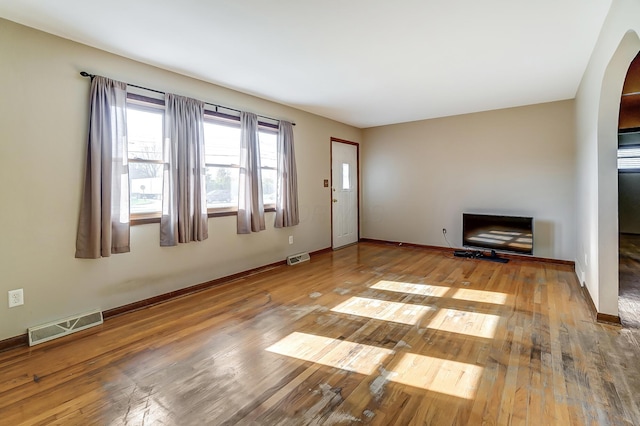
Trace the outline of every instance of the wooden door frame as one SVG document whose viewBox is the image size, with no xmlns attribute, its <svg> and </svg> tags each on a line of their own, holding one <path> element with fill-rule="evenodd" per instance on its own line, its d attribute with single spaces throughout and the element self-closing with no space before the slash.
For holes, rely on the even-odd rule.
<svg viewBox="0 0 640 426">
<path fill-rule="evenodd" d="M 356 161 L 357 189 L 356 193 L 357 201 L 357 239 L 356 244 L 360 239 L 360 156 L 359 143 L 339 138 L 331 137 L 330 140 L 330 196 L 329 201 L 331 208 L 330 212 L 331 226 L 331 249 L 334 249 L 334 241 L 333 234 L 334 236 L 333 209 L 333 187 L 334 189 L 333 180 L 333 142 L 356 146 Z"/>
</svg>

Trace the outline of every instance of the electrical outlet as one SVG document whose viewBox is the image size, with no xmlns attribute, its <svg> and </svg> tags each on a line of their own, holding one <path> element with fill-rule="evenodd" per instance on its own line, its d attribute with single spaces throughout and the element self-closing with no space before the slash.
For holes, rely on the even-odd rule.
<svg viewBox="0 0 640 426">
<path fill-rule="evenodd" d="M 294 241 L 293 236 L 289 236 L 288 238 L 289 244 L 293 244 Z"/>
<path fill-rule="evenodd" d="M 19 306 L 24 304 L 24 296 L 23 289 L 15 289 L 17 290 L 12 290 L 8 291 L 8 304 L 9 308 Z"/>
<path fill-rule="evenodd" d="M 444 234 L 448 233 L 447 232 L 446 228 L 442 228 L 442 233 Z"/>
</svg>

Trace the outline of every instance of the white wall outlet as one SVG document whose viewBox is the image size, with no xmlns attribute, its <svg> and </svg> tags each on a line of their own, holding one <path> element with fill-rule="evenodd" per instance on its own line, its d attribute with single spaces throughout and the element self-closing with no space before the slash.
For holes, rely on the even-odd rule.
<svg viewBox="0 0 640 426">
<path fill-rule="evenodd" d="M 293 236 L 289 236 L 288 238 L 289 244 L 293 244 L 294 241 Z"/>
<path fill-rule="evenodd" d="M 15 289 L 17 290 L 12 290 L 8 291 L 8 304 L 9 308 L 19 306 L 24 304 L 24 296 L 23 289 Z"/>
</svg>

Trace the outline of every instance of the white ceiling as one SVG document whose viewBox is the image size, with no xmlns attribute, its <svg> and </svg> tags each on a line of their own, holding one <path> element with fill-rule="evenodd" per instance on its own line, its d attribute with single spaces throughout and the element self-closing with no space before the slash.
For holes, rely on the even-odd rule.
<svg viewBox="0 0 640 426">
<path fill-rule="evenodd" d="M 94 47 L 206 81 L 288 105 L 361 128 L 574 98 L 612 0 L 440 0 L 274 0 L 112 0 L 104 1 L 74 0 L 0 0 L 1 17 Z"/>
</svg>

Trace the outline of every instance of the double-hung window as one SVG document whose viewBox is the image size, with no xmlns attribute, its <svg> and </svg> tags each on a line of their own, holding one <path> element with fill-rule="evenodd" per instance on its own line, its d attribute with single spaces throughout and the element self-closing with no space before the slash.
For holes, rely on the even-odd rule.
<svg viewBox="0 0 640 426">
<path fill-rule="evenodd" d="M 161 101 L 145 101 L 139 96 L 129 97 L 127 105 L 127 119 L 130 189 L 130 207 L 133 220 L 155 218 L 160 217 L 162 209 L 163 153 L 164 106 Z M 204 128 L 205 140 L 206 192 L 207 207 L 210 214 L 221 213 L 231 213 L 237 211 L 240 152 L 240 122 L 233 117 L 223 118 L 205 112 Z M 277 171 L 277 130 L 261 124 L 259 130 L 263 200 L 265 209 L 275 208 Z"/>
<path fill-rule="evenodd" d="M 160 106 L 144 105 L 140 103 L 129 101 L 127 105 L 127 121 L 128 155 L 130 182 L 130 209 L 133 219 L 138 218 L 159 217 L 162 209 L 163 169 L 163 132 L 164 108 Z"/>
<path fill-rule="evenodd" d="M 217 209 L 232 210 L 237 209 L 238 201 L 238 192 L 240 153 L 240 126 L 238 122 L 230 120 L 212 119 L 205 119 L 204 127 L 205 137 L 206 188 L 207 206 L 209 210 Z"/>
<path fill-rule="evenodd" d="M 261 170 L 263 197 L 263 201 L 265 208 L 275 208 L 276 198 L 277 166 L 277 130 L 264 127 L 259 127 L 259 138 L 261 162 Z"/>
<path fill-rule="evenodd" d="M 240 154 L 240 126 L 238 121 L 207 117 L 205 121 L 205 161 L 207 169 L 206 189 L 207 195 L 207 205 L 209 209 L 237 210 L 238 201 L 238 190 Z M 265 208 L 275 208 L 276 194 L 277 162 L 277 131 L 265 126 L 259 126 L 259 139 L 261 158 L 261 166 L 263 201 Z"/>
</svg>

